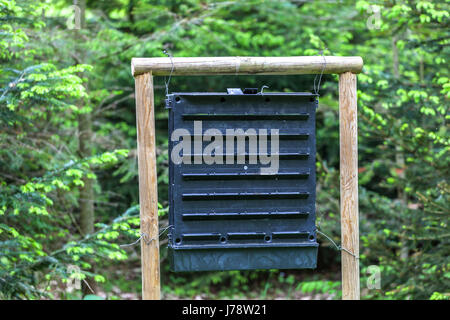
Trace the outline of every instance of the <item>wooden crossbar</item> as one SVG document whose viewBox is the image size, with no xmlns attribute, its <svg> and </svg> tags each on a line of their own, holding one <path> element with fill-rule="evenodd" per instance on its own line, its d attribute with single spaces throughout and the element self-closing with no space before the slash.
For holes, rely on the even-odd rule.
<svg viewBox="0 0 450 320">
<path fill-rule="evenodd" d="M 133 76 L 139 75 L 151 71 L 154 76 L 161 76 L 170 75 L 173 66 L 173 75 L 233 75 L 237 74 L 242 75 L 246 74 L 263 75 L 284 75 L 307 74 L 319 74 L 323 71 L 324 74 L 338 74 L 346 72 L 351 72 L 356 74 L 362 72 L 363 62 L 361 57 L 314 56 L 313 56 L 299 56 L 295 57 L 178 57 L 170 58 L 166 57 L 160 58 L 133 58 L 131 62 L 131 72 Z"/>
</svg>

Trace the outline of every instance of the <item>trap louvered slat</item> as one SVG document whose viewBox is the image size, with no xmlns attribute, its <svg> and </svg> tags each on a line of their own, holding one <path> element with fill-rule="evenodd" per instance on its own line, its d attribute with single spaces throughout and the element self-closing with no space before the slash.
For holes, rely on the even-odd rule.
<svg viewBox="0 0 450 320">
<path fill-rule="evenodd" d="M 277 219 L 296 218 L 300 218 L 305 217 L 309 214 L 308 212 L 292 211 L 287 211 L 285 212 L 235 212 L 213 213 L 184 213 L 182 216 L 184 220 L 219 220 L 242 219 Z"/>
<path fill-rule="evenodd" d="M 229 120 L 233 121 L 239 118 L 241 122 L 243 120 L 247 121 L 254 120 L 304 120 L 308 119 L 309 115 L 308 113 L 300 113 L 298 114 L 183 114 L 182 116 L 184 120 L 195 120 L 218 121 Z"/>
<path fill-rule="evenodd" d="M 210 172 L 188 173 L 182 173 L 183 180 L 225 180 L 232 179 L 230 180 L 247 179 L 296 179 L 307 178 L 309 175 L 309 171 L 304 171 L 302 172 L 279 172 L 273 175 L 262 175 L 258 172 L 228 172 L 220 173 Z"/>
</svg>

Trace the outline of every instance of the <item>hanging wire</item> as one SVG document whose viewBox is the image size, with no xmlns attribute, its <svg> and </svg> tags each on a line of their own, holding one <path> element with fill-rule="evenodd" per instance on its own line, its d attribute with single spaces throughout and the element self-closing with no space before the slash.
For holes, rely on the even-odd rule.
<svg viewBox="0 0 450 320">
<path fill-rule="evenodd" d="M 261 87 L 260 94 L 263 95 L 264 91 L 265 88 L 269 88 L 269 86 L 265 85 L 264 85 Z"/>
<path fill-rule="evenodd" d="M 143 237 L 145 234 L 146 236 L 146 234 L 142 232 L 141 234 L 140 232 L 140 237 L 135 241 L 133 243 L 127 244 L 123 244 L 119 246 L 121 247 L 128 247 L 133 246 L 139 243 Z"/>
<path fill-rule="evenodd" d="M 165 49 L 164 48 L 163 52 L 166 56 L 170 58 L 171 64 L 172 65 L 171 72 L 170 72 L 168 80 L 166 82 L 166 77 L 164 77 L 164 80 L 166 92 L 166 97 L 169 93 L 169 86 L 171 78 L 174 68 L 174 64 L 172 59 L 173 57 L 171 53 L 170 53 Z"/>
<path fill-rule="evenodd" d="M 318 95 L 319 95 L 320 88 L 320 84 L 322 79 L 323 73 L 325 69 L 327 64 L 326 59 L 324 55 L 324 51 L 328 49 L 326 48 L 322 50 L 319 53 L 323 58 L 324 61 L 320 75 L 320 77 L 317 73 L 314 79 L 314 85 L 313 83 L 314 89 L 314 93 Z M 317 77 L 319 76 L 318 82 L 316 87 Z"/>
<path fill-rule="evenodd" d="M 174 226 L 172 225 L 168 225 L 168 226 L 164 228 L 160 231 L 159 236 L 160 236 L 166 232 L 168 230 Z"/>
<path fill-rule="evenodd" d="M 148 245 L 153 241 L 157 239 L 155 238 L 148 239 L 148 235 L 144 232 L 140 232 L 140 237 L 135 241 L 133 243 L 120 245 L 120 247 L 128 247 L 133 246 L 137 244 L 142 240 Z M 168 230 L 173 227 L 173 225 L 169 225 L 161 230 L 159 234 L 159 238 L 160 237 Z"/>
<path fill-rule="evenodd" d="M 351 255 L 356 259 L 359 259 L 359 256 L 356 256 L 356 255 L 340 245 L 337 245 L 336 242 L 331 239 L 328 235 L 323 232 L 319 230 L 316 230 L 316 232 L 322 235 L 331 242 L 338 251 L 344 251 Z"/>
</svg>

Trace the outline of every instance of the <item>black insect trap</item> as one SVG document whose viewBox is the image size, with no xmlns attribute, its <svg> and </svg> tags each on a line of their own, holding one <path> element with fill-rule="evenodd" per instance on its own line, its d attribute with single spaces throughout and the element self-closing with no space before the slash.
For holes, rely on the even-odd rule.
<svg viewBox="0 0 450 320">
<path fill-rule="evenodd" d="M 310 93 L 261 93 L 254 89 L 228 89 L 228 93 L 177 93 L 169 94 L 166 101 L 169 112 L 169 154 L 170 158 L 169 175 L 170 184 L 169 235 L 169 254 L 172 271 L 184 271 L 270 269 L 299 269 L 316 267 L 318 244 L 316 240 L 315 215 L 315 115 L 318 104 L 318 95 Z"/>
</svg>

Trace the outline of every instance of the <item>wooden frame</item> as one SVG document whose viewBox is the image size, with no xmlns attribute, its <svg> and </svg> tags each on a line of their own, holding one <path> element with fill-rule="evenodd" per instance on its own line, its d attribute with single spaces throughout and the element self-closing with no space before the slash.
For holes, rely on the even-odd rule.
<svg viewBox="0 0 450 320">
<path fill-rule="evenodd" d="M 363 62 L 362 57 L 310 56 L 302 57 L 223 57 L 157 58 L 133 58 L 131 62 L 131 71 L 135 79 L 135 92 L 137 123 L 140 211 L 141 226 L 142 290 L 143 299 L 160 299 L 159 233 L 158 227 L 157 180 L 155 142 L 153 76 L 169 75 L 173 70 L 172 75 L 240 75 L 244 74 L 265 75 L 309 74 L 332 73 L 339 74 L 339 116 L 340 138 L 340 200 L 342 260 L 342 299 L 347 300 L 356 300 L 360 298 L 359 267 L 359 224 L 358 201 L 358 159 L 357 136 L 357 81 L 356 74 L 362 72 Z"/>
</svg>

